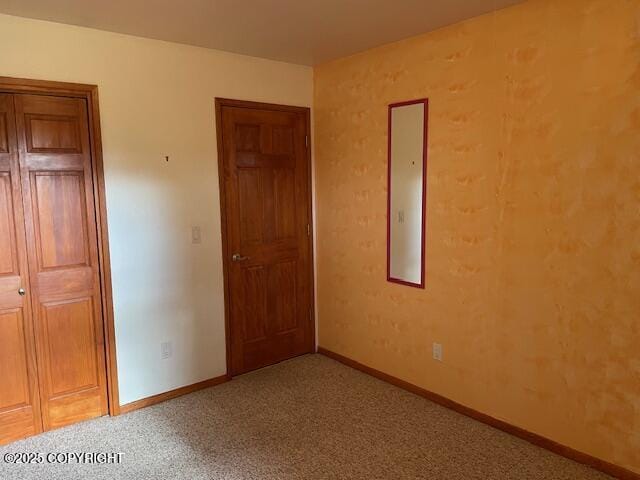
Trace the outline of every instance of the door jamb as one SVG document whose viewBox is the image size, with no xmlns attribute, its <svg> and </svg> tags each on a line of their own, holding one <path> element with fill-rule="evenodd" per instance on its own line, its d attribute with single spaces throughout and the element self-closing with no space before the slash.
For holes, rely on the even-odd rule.
<svg viewBox="0 0 640 480">
<path fill-rule="evenodd" d="M 308 206 L 309 232 L 308 239 L 310 251 L 310 266 L 309 270 L 310 282 L 310 329 L 311 333 L 309 351 L 315 352 L 316 342 L 315 313 L 315 260 L 313 239 L 314 239 L 312 170 L 310 119 L 310 108 L 232 99 L 216 97 L 215 103 L 219 190 L 220 201 L 222 242 L 224 297 L 225 330 L 227 372 L 231 377 L 231 350 L 229 268 L 228 234 L 227 230 L 224 156 L 224 144 L 222 136 L 222 107 L 231 107 L 302 113 L 305 118 L 305 134 L 307 139 L 306 148 L 306 158 L 308 169 Z"/>
<path fill-rule="evenodd" d="M 108 233 L 106 199 L 99 110 L 98 87 L 94 85 L 5 77 L 0 76 L 0 93 L 33 94 L 81 98 L 86 100 L 87 106 L 90 140 L 92 171 L 97 229 L 103 327 L 105 340 L 104 344 L 106 364 L 108 409 L 111 416 L 120 415 L 115 335 L 111 272 Z"/>
</svg>

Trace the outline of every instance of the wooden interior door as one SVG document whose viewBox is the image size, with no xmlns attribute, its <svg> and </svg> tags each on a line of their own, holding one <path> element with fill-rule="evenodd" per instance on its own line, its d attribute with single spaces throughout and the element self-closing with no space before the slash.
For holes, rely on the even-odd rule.
<svg viewBox="0 0 640 480">
<path fill-rule="evenodd" d="M 45 430 L 106 414 L 107 408 L 104 337 L 101 304 L 95 206 L 93 189 L 87 107 L 85 99 L 19 94 L 14 96 L 21 179 L 31 286 L 26 295 L 32 300 L 38 367 L 39 386 L 43 425 Z"/>
<path fill-rule="evenodd" d="M 306 140 L 308 133 L 308 110 L 292 107 L 284 107 L 233 101 L 217 100 L 218 116 L 222 142 L 221 157 L 221 186 L 224 193 L 223 206 L 226 275 L 228 292 L 228 330 L 230 354 L 230 374 L 236 375 L 314 350 L 314 322 L 312 312 L 312 261 L 310 217 L 310 164 Z"/>
<path fill-rule="evenodd" d="M 27 259 L 21 193 L 13 98 L 12 94 L 0 94 L 0 444 L 5 443 L 37 433 L 42 430 L 39 399 L 34 336 L 30 302 L 26 293 L 29 289 Z"/>
</svg>

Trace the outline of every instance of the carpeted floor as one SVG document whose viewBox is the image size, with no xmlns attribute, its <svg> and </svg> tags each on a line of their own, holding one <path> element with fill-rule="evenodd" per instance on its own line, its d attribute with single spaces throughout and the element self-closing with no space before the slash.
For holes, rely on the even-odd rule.
<svg viewBox="0 0 640 480">
<path fill-rule="evenodd" d="M 494 479 L 539 480 L 610 479 L 604 475 L 543 450 L 319 355 L 308 355 L 237 378 L 231 382 L 114 418 L 107 417 L 50 432 L 0 448 L 0 461 L 7 452 L 122 452 L 122 463 L 109 465 L 43 464 L 12 466 L 0 463 L 0 479 L 130 479 L 134 480 L 265 479 L 375 479 L 490 480 Z"/>
</svg>

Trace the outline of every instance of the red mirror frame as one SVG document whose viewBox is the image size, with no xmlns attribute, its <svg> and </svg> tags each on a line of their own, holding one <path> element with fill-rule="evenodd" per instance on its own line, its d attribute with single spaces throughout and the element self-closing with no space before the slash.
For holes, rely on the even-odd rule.
<svg viewBox="0 0 640 480">
<path fill-rule="evenodd" d="M 426 219 L 427 158 L 428 154 L 428 98 L 420 99 L 389 104 L 388 109 L 388 129 L 387 164 L 387 281 L 412 287 L 425 289 L 425 272 L 426 268 L 425 261 Z M 420 283 L 416 283 L 392 277 L 391 274 L 391 174 L 392 110 L 398 107 L 411 105 L 416 104 L 424 104 L 424 119 L 422 183 L 422 218 L 421 241 L 421 279 Z"/>
</svg>

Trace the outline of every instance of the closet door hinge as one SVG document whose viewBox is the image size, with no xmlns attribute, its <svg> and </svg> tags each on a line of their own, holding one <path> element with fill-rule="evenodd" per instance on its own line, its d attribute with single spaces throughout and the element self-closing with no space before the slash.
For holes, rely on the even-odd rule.
<svg viewBox="0 0 640 480">
<path fill-rule="evenodd" d="M 310 225 L 308 222 L 307 227 L 307 235 L 310 236 L 311 232 Z"/>
<path fill-rule="evenodd" d="M 309 146 L 309 142 L 308 135 L 305 135 L 305 145 L 308 149 Z"/>
</svg>

